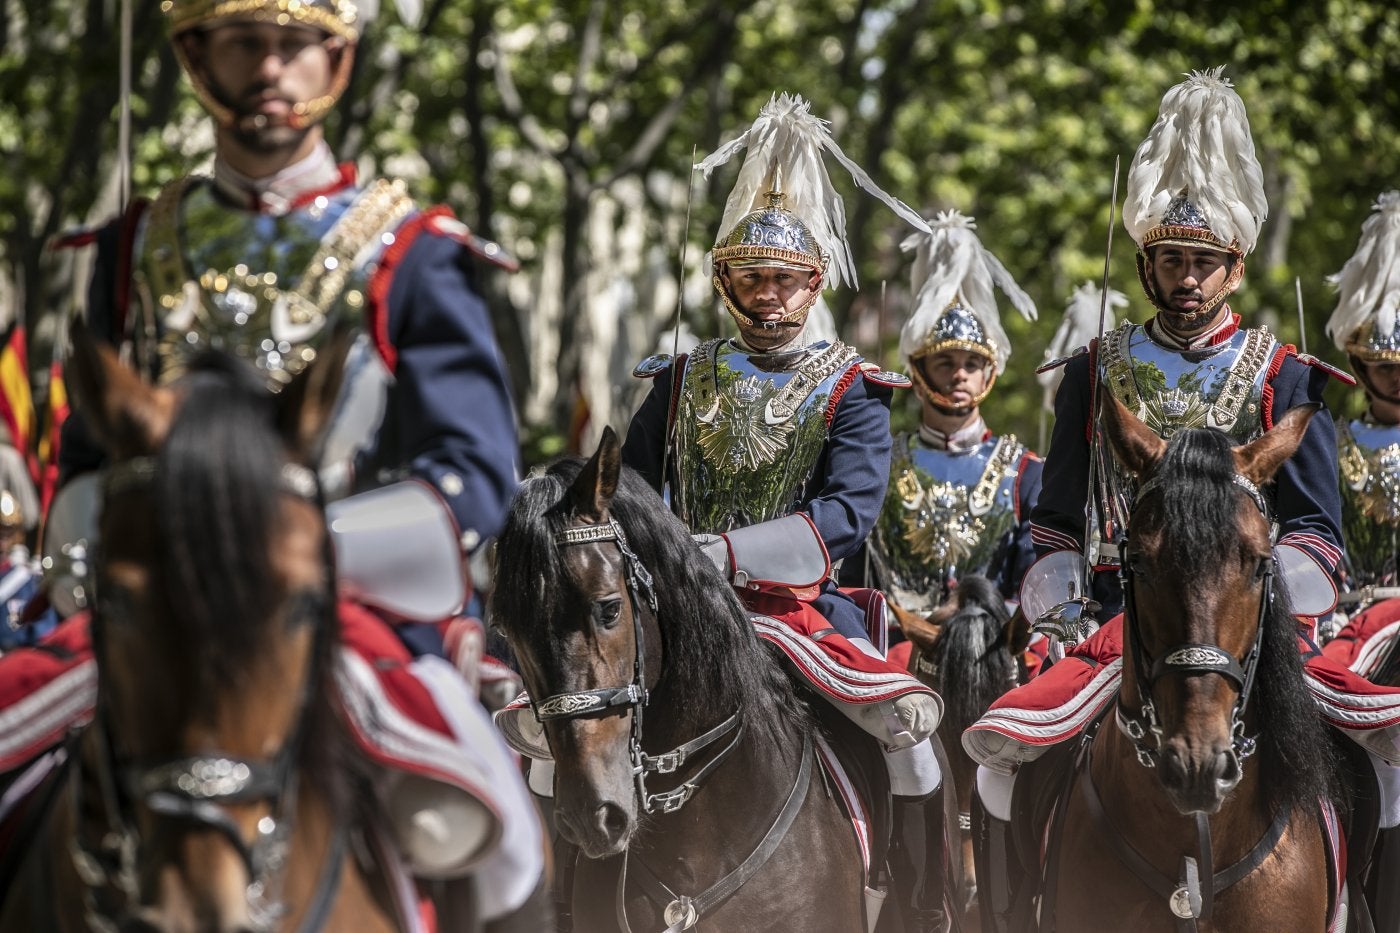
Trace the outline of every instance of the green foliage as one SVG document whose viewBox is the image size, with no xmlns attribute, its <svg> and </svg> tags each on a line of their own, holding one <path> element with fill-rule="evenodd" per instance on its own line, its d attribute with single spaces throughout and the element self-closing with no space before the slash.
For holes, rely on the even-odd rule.
<svg viewBox="0 0 1400 933">
<path fill-rule="evenodd" d="M 1386 0 L 1258 0 L 1210 5 L 1180 0 L 823 0 L 800 4 L 763 0 L 744 5 L 663 0 L 429 0 L 421 30 L 410 31 L 387 15 L 365 37 L 351 94 L 331 122 L 331 138 L 343 154 L 397 170 L 418 166 L 414 187 L 425 198 L 446 200 L 475 226 L 529 262 L 540 260 L 551 237 L 578 244 L 586 205 L 620 177 L 683 176 L 695 145 L 704 154 L 744 129 L 774 90 L 801 92 L 829 120 L 845 150 L 890 191 L 926 213 L 952 206 L 977 217 L 980 235 L 1041 306 L 1035 324 L 1004 314 L 1016 353 L 986 407 L 989 422 L 1034 443 L 1039 434 L 1040 391 L 1031 374 L 1075 284 L 1101 275 L 1114 158 L 1126 168 L 1166 89 L 1190 69 L 1226 64 L 1248 107 L 1273 211 L 1235 306 L 1249 321 L 1268 322 L 1287 340 L 1299 336 L 1292 283 L 1301 278 L 1310 348 L 1341 363 L 1322 332 L 1333 302 L 1323 277 L 1342 267 L 1375 194 L 1400 183 L 1400 6 Z M 43 238 L 85 216 L 99 194 L 115 145 L 117 34 L 103 3 L 6 3 L 0 21 L 0 148 L 11 171 L 0 177 L 0 259 L 18 281 L 33 273 Z M 164 44 L 155 3 L 137 4 L 135 185 L 147 193 L 201 156 L 188 130 L 195 107 Z M 830 301 L 845 332 L 879 314 L 880 282 L 887 281 L 891 328 L 907 310 L 908 259 L 897 248 L 904 233 L 895 217 L 838 178 L 846 196 L 862 289 Z M 689 233 L 692 266 L 713 237 L 737 161 L 698 194 Z M 1136 299 L 1129 316 L 1145 318 L 1130 241 L 1115 221 L 1111 283 Z M 675 207 L 648 185 L 657 217 L 651 240 L 676 268 Z M 691 326 L 704 337 L 718 326 L 712 306 L 687 308 Z M 563 404 L 531 432 L 546 450 L 548 434 L 564 431 Z M 559 384 L 571 387 L 579 361 L 568 339 Z M 524 359 L 525 342 L 505 338 L 514 367 L 552 365 Z M 892 332 L 866 351 L 894 366 Z M 27 290 L 31 323 L 51 307 Z M 530 308 L 519 308 L 518 327 L 528 328 Z M 565 305 L 581 299 L 566 281 Z"/>
</svg>

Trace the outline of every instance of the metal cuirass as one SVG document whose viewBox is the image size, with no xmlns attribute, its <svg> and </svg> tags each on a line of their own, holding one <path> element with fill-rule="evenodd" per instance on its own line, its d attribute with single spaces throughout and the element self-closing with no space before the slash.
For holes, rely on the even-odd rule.
<svg viewBox="0 0 1400 933">
<path fill-rule="evenodd" d="M 1173 349 L 1154 342 L 1143 325 L 1126 323 L 1104 336 L 1099 361 L 1100 385 L 1164 439 L 1185 428 L 1214 428 L 1225 432 L 1236 446 L 1253 440 L 1263 433 L 1264 388 L 1270 363 L 1279 344 L 1267 328 L 1240 329 L 1219 344 L 1192 350 Z M 1137 481 L 1125 471 L 1103 447 L 1106 506 L 1120 529 L 1125 527 Z"/>
<path fill-rule="evenodd" d="M 1339 466 L 1343 506 L 1342 525 L 1348 558 L 1358 586 L 1381 583 L 1395 571 L 1397 548 L 1400 543 L 1400 426 L 1374 425 L 1357 420 L 1338 426 Z"/>
<path fill-rule="evenodd" d="M 672 486 L 676 513 L 693 533 L 720 533 L 790 514 L 802 498 L 827 439 L 827 411 L 837 383 L 861 358 L 844 343 L 819 343 L 797 350 L 749 354 L 730 340 L 712 340 L 699 345 L 689 356 L 680 383 L 675 419 Z"/>
<path fill-rule="evenodd" d="M 340 326 L 361 333 L 350 353 L 339 406 L 329 433 L 325 462 L 345 463 L 369 442 L 381 423 L 390 376 L 364 331 L 370 274 L 385 248 L 394 243 L 394 231 L 416 208 L 401 182 L 378 180 L 361 189 L 346 187 L 279 217 L 231 208 L 217 198 L 208 179 L 190 175 L 166 187 L 144 216 L 133 272 L 135 303 L 127 327 L 137 362 L 163 384 L 179 377 L 195 354 L 215 348 L 250 362 L 275 392 L 309 364 Z"/>
<path fill-rule="evenodd" d="M 927 614 L 946 598 L 949 585 L 959 577 L 974 573 L 987 573 L 1006 546 L 1008 534 L 1016 524 L 1015 480 L 1026 448 L 1012 435 L 989 439 L 969 450 L 947 451 L 928 448 L 914 435 L 896 439 L 892 459 L 891 480 L 876 528 L 869 542 L 871 558 L 883 588 L 901 608 Z"/>
</svg>

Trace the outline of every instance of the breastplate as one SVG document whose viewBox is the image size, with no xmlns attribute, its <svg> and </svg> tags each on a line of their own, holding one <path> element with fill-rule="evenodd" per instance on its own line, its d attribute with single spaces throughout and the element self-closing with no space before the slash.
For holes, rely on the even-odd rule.
<svg viewBox="0 0 1400 933">
<path fill-rule="evenodd" d="M 399 182 L 379 180 L 360 190 L 348 188 L 279 217 L 232 209 L 218 200 L 207 180 L 191 176 L 167 186 L 148 211 L 134 281 L 141 317 L 131 323 L 137 357 L 165 383 L 179 376 L 191 358 L 203 349 L 218 349 L 243 358 L 263 372 L 270 387 L 277 391 L 312 360 L 327 336 L 341 324 L 359 330 L 364 317 L 368 271 L 414 205 Z"/>
<path fill-rule="evenodd" d="M 1375 583 L 1394 571 L 1397 546 L 1400 542 L 1400 426 L 1369 425 L 1359 420 L 1339 426 L 1338 436 L 1341 485 L 1343 534 L 1350 563 L 1360 585 Z"/>
<path fill-rule="evenodd" d="M 1214 428 L 1225 432 L 1236 446 L 1253 440 L 1263 433 L 1263 391 L 1270 361 L 1279 345 L 1267 328 L 1240 329 L 1219 345 L 1186 351 L 1163 347 L 1152 340 L 1143 326 L 1127 322 L 1105 336 L 1099 362 L 1101 385 L 1164 440 L 1184 428 Z M 1126 528 L 1126 519 L 1136 487 L 1136 482 L 1103 447 L 1108 507 L 1119 527 Z"/>
<path fill-rule="evenodd" d="M 1025 449 L 1012 435 L 987 440 L 972 450 L 953 452 L 929 449 L 916 436 L 897 438 L 893 453 L 890 484 L 869 549 L 883 588 L 903 608 L 926 614 L 944 600 L 949 584 L 961 575 L 987 573 L 1015 522 L 1015 481 Z"/>
<path fill-rule="evenodd" d="M 400 224 L 416 208 L 400 182 L 376 181 L 362 189 L 347 188 L 279 217 L 232 209 L 218 200 L 206 179 L 187 177 L 168 186 L 150 207 L 144 222 L 133 277 L 138 304 L 129 326 L 137 360 L 163 384 L 178 377 L 197 353 L 214 348 L 248 361 L 259 370 L 271 390 L 277 391 L 316 358 L 328 338 L 342 327 L 361 332 L 349 353 L 340 398 L 328 432 L 323 465 L 348 465 L 372 440 L 382 420 L 387 389 L 392 378 L 364 332 L 369 275 Z"/>
<path fill-rule="evenodd" d="M 692 532 L 719 533 L 790 514 L 801 500 L 827 439 L 826 412 L 838 380 L 860 359 L 853 349 L 839 342 L 778 353 L 747 353 L 726 339 L 703 343 L 689 355 L 679 391 L 676 413 L 673 489 L 675 511 Z"/>
</svg>

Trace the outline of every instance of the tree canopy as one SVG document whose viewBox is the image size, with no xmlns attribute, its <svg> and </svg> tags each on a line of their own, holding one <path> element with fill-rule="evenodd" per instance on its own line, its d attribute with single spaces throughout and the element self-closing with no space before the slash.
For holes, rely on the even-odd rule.
<svg viewBox="0 0 1400 933">
<path fill-rule="evenodd" d="M 814 0 L 810 3 L 655 0 L 427 0 L 421 22 L 412 30 L 384 13 L 362 42 L 353 85 L 328 127 L 337 153 L 374 171 L 404 175 L 423 199 L 445 201 L 482 234 L 499 240 L 526 263 L 517 281 L 496 283 L 497 326 L 535 455 L 559 449 L 585 400 L 596 431 L 605 419 L 624 426 L 637 390 L 627 372 L 670 325 L 685 237 L 684 317 L 689 330 L 704 337 L 724 327 L 702 268 L 738 160 L 706 185 L 690 178 L 689 164 L 745 129 L 774 90 L 801 93 L 827 119 L 843 148 L 885 188 L 925 214 L 952 207 L 976 217 L 981 238 L 1040 305 L 1039 322 L 1002 313 L 1015 347 L 1008 371 L 985 406 L 989 423 L 1037 441 L 1041 395 L 1032 373 L 1075 285 L 1101 276 L 1114 157 L 1128 165 L 1166 90 L 1188 70 L 1224 64 L 1247 105 L 1272 210 L 1234 308 L 1295 342 L 1294 276 L 1302 281 L 1309 350 L 1342 363 L 1322 331 L 1334 301 L 1323 278 L 1345 263 L 1376 194 L 1400 185 L 1400 6 L 1382 0 L 1252 0 L 1226 5 L 1167 0 Z M 69 267 L 45 259 L 44 246 L 56 232 L 115 209 L 119 1 L 11 0 L 0 6 L 0 144 L 11 170 L 0 179 L 0 273 L 34 332 L 61 309 Z M 143 194 L 201 162 L 212 140 L 167 45 L 157 3 L 134 3 L 133 184 Z M 900 252 L 901 222 L 832 169 L 846 200 L 861 289 L 827 296 L 844 337 L 895 368 L 895 335 L 908 306 L 909 259 Z M 1134 298 L 1128 316 L 1147 317 L 1134 269 L 1133 246 L 1118 223 L 1109 281 Z"/>
</svg>

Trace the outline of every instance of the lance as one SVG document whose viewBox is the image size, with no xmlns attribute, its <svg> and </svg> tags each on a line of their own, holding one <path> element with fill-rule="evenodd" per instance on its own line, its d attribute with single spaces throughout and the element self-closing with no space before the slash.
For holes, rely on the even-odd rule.
<svg viewBox="0 0 1400 933">
<path fill-rule="evenodd" d="M 676 308 L 673 317 L 673 329 L 672 366 L 678 365 L 677 359 L 679 351 L 679 330 L 683 308 L 687 261 L 688 239 L 694 190 L 694 174 L 698 146 L 693 145 L 687 175 L 687 200 L 680 240 L 679 261 Z M 673 439 L 672 434 L 674 426 L 668 423 L 659 480 L 663 493 L 667 482 L 670 451 Z"/>
<path fill-rule="evenodd" d="M 1302 354 L 1307 354 L 1307 340 L 1303 301 L 1300 277 L 1295 276 L 1295 295 L 1299 326 L 1300 331 L 1299 338 L 1299 348 Z"/>
<path fill-rule="evenodd" d="M 1092 427 L 1086 505 L 1085 530 L 1083 540 L 1083 586 L 1081 596 L 1087 598 L 1093 572 L 1092 547 L 1095 490 L 1103 443 L 1098 424 L 1098 397 L 1100 381 L 1091 369 L 1090 376 L 1090 423 Z M 1104 333 L 1109 292 L 1109 278 L 1117 195 L 1120 173 L 1121 156 L 1115 156 L 1113 180 L 1108 216 L 1108 224 L 1101 290 L 1100 305 L 1095 346 L 1100 346 Z M 1103 514 L 1100 520 L 1107 526 L 1107 515 Z"/>
</svg>

